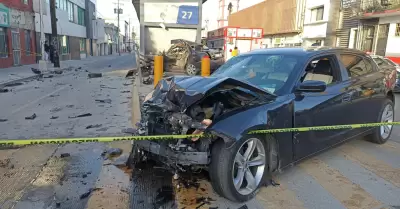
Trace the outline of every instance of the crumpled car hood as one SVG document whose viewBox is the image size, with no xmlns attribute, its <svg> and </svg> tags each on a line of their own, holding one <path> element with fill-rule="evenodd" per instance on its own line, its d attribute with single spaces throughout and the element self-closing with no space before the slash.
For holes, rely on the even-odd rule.
<svg viewBox="0 0 400 209">
<path fill-rule="evenodd" d="M 144 105 L 149 104 L 155 104 L 159 106 L 163 106 L 164 110 L 169 111 L 184 112 L 189 107 L 200 100 L 204 97 L 217 91 L 235 89 L 239 89 L 258 98 L 270 100 L 276 98 L 276 96 L 268 92 L 247 83 L 232 78 L 224 77 L 212 77 L 190 76 L 176 76 L 172 77 L 168 77 L 161 80 L 155 89 L 151 98 L 143 103 Z"/>
</svg>

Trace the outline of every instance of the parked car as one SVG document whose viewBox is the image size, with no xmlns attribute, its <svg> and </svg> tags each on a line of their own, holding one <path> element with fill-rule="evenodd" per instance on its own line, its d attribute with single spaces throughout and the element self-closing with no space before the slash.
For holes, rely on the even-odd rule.
<svg viewBox="0 0 400 209">
<path fill-rule="evenodd" d="M 268 134 L 247 134 L 251 130 L 369 123 L 382 122 L 392 122 L 394 118 L 394 99 L 393 90 L 396 72 L 391 69 L 380 69 L 371 58 L 361 51 L 349 49 L 317 47 L 319 48 L 276 48 L 255 50 L 230 59 L 209 77 L 187 76 L 179 76 L 164 78 L 146 98 L 142 106 L 142 120 L 139 126 L 139 133 L 145 135 L 186 134 L 206 133 L 207 137 L 183 139 L 134 141 L 133 159 L 153 159 L 166 165 L 174 172 L 196 172 L 202 169 L 209 171 L 212 186 L 217 193 L 230 200 L 240 202 L 246 201 L 254 197 L 268 177 L 276 172 L 328 148 L 359 136 L 365 136 L 374 143 L 383 144 L 390 138 L 392 125 L 366 128 L 301 132 L 287 132 Z"/>
<path fill-rule="evenodd" d="M 400 72 L 400 65 L 394 62 L 388 58 L 382 56 L 376 55 L 371 55 L 371 56 L 376 64 L 381 68 L 392 68 L 396 69 L 397 73 L 396 84 L 394 88 L 394 92 L 400 92 L 400 78 L 399 80 Z"/>
</svg>

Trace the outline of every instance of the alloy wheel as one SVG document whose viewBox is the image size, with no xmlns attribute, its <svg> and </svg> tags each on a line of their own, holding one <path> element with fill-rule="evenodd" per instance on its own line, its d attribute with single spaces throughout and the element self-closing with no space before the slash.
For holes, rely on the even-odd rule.
<svg viewBox="0 0 400 209">
<path fill-rule="evenodd" d="M 233 183 L 235 187 L 236 191 L 242 195 L 247 195 L 255 191 L 260 183 L 264 174 L 266 161 L 265 158 L 265 149 L 263 144 L 260 139 L 255 138 L 251 138 L 244 142 L 237 152 L 234 160 L 232 178 L 233 176 Z"/>
<path fill-rule="evenodd" d="M 192 75 L 193 76 L 197 74 L 197 70 L 195 66 L 192 64 L 188 64 L 186 70 L 186 71 L 188 75 Z"/>
<path fill-rule="evenodd" d="M 387 104 L 384 109 L 382 113 L 381 122 L 393 122 L 394 118 L 394 114 L 393 107 L 391 104 Z M 391 132 L 392 126 L 393 125 L 382 125 L 384 126 L 380 126 L 380 133 L 382 138 L 384 139 L 388 138 Z"/>
</svg>

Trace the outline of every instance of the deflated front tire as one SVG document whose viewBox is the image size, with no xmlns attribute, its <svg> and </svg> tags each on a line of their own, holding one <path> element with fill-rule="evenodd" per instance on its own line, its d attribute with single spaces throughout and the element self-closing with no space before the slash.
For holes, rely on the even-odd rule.
<svg viewBox="0 0 400 209">
<path fill-rule="evenodd" d="M 212 148 L 211 162 L 209 172 L 213 188 L 218 194 L 232 201 L 239 202 L 247 201 L 253 198 L 257 193 L 268 175 L 266 175 L 268 171 L 267 156 L 268 149 L 264 139 L 253 136 L 246 136 L 227 149 L 223 140 L 216 141 Z"/>
</svg>

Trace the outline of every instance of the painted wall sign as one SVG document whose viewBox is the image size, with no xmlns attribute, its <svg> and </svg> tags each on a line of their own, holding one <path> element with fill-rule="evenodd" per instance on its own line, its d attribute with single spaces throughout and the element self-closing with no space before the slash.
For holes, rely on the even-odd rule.
<svg viewBox="0 0 400 209">
<path fill-rule="evenodd" d="M 199 22 L 199 10 L 198 6 L 193 6 L 181 5 L 183 6 L 179 6 L 177 21 L 177 24 L 192 25 L 197 25 Z"/>
<path fill-rule="evenodd" d="M 228 28 L 227 31 L 227 37 L 236 37 L 237 33 L 237 28 Z"/>
<path fill-rule="evenodd" d="M 164 3 L 154 2 L 149 3 L 144 3 L 144 10 L 149 12 L 144 12 L 144 22 L 160 23 L 173 24 L 195 24 L 193 25 L 199 24 L 199 20 L 198 3 L 194 2 Z"/>
<path fill-rule="evenodd" d="M 247 38 L 251 38 L 252 36 L 252 29 L 250 29 L 238 28 L 237 35 L 238 37 Z"/>
<path fill-rule="evenodd" d="M 9 27 L 10 23 L 9 16 L 10 18 L 9 9 L 9 8 L 4 5 L 0 3 L 0 26 L 5 27 Z"/>
</svg>

